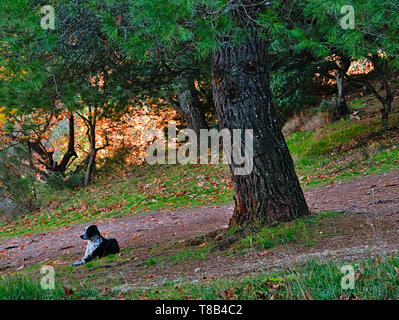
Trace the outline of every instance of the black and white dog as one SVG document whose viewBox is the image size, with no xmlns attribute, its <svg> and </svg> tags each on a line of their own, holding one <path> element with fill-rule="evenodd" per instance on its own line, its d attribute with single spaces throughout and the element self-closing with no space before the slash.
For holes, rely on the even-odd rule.
<svg viewBox="0 0 399 320">
<path fill-rule="evenodd" d="M 72 264 L 72 266 L 78 266 L 88 262 L 98 257 L 99 258 L 103 257 L 109 254 L 114 254 L 119 252 L 120 250 L 117 240 L 112 238 L 106 239 L 101 235 L 96 225 L 92 225 L 87 227 L 84 234 L 81 235 L 80 238 L 87 241 L 85 256 L 80 260 Z"/>
</svg>

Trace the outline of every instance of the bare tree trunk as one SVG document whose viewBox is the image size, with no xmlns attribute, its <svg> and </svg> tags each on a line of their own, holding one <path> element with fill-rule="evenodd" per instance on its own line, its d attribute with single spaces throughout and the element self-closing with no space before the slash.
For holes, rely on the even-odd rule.
<svg viewBox="0 0 399 320">
<path fill-rule="evenodd" d="M 382 103 L 381 116 L 382 114 L 382 123 L 385 130 L 389 130 L 390 129 L 389 122 L 389 117 L 392 107 L 393 98 L 394 98 L 387 79 L 385 72 L 383 72 L 382 86 L 385 91 L 385 98 L 381 101 Z"/>
<path fill-rule="evenodd" d="M 66 171 L 71 162 L 70 161 L 72 158 L 72 162 L 75 158 L 79 157 L 78 156 L 75 150 L 75 139 L 74 120 L 74 116 L 72 111 L 71 110 L 68 118 L 69 120 L 69 135 L 68 146 L 67 151 L 62 159 L 59 164 L 56 165 L 57 170 L 63 173 Z"/>
<path fill-rule="evenodd" d="M 337 100 L 336 112 L 334 116 L 335 120 L 345 116 L 349 113 L 349 109 L 346 103 L 345 96 L 344 86 L 344 82 L 345 72 L 341 69 L 336 69 L 335 74 L 337 86 L 338 95 Z"/>
<path fill-rule="evenodd" d="M 84 185 L 85 186 L 87 186 L 92 182 L 94 175 L 96 159 L 97 150 L 96 147 L 96 125 L 97 109 L 95 106 L 94 110 L 94 114 L 92 114 L 92 109 L 93 108 L 89 107 L 89 113 L 88 117 L 85 122 L 88 127 L 87 136 L 88 134 L 89 141 L 90 143 L 89 160 L 85 176 Z"/>
<path fill-rule="evenodd" d="M 84 186 L 87 186 L 92 182 L 93 178 L 94 175 L 93 175 L 95 167 L 96 156 L 96 152 L 95 150 L 91 148 L 90 151 L 89 160 L 87 168 L 85 177 Z"/>
<path fill-rule="evenodd" d="M 389 122 L 389 117 L 391 110 L 392 101 L 390 101 L 386 100 L 386 101 L 382 103 L 381 113 L 382 123 L 384 130 L 388 130 L 390 129 Z"/>
<path fill-rule="evenodd" d="M 39 136 L 35 141 L 28 140 L 28 146 L 30 150 L 36 152 L 40 157 L 39 162 L 46 167 L 46 169 L 50 171 L 59 172 L 63 175 L 65 175 L 65 172 L 69 166 L 78 156 L 75 150 L 75 140 L 74 121 L 74 117 L 72 112 L 70 110 L 68 118 L 69 123 L 68 144 L 67 150 L 60 162 L 58 164 L 53 158 L 53 152 L 47 151 Z"/>
<path fill-rule="evenodd" d="M 184 117 L 187 123 L 187 127 L 195 131 L 198 137 L 200 133 L 200 129 L 208 129 L 201 103 L 199 99 L 197 90 L 195 87 L 194 80 L 184 77 L 180 78 L 180 89 L 178 93 L 179 103 L 179 110 Z"/>
</svg>

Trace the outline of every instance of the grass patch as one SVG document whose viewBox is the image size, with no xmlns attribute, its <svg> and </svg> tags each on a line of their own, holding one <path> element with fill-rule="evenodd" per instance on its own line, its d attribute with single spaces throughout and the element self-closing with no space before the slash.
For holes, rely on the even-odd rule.
<svg viewBox="0 0 399 320">
<path fill-rule="evenodd" d="M 209 255 L 212 244 L 207 245 L 202 247 L 193 247 L 187 248 L 177 253 L 174 253 L 163 257 L 159 256 L 150 257 L 145 264 L 148 266 L 152 266 L 160 264 L 164 262 L 170 262 L 176 264 L 184 263 L 190 260 L 205 259 Z"/>
<path fill-rule="evenodd" d="M 62 284 L 55 282 L 54 289 L 43 289 L 39 280 L 33 278 L 22 274 L 15 274 L 17 275 L 3 276 L 0 279 L 0 300 L 62 300 L 85 299 L 93 299 L 100 298 L 101 291 L 95 288 L 84 287 L 77 291 L 63 286 Z"/>
<path fill-rule="evenodd" d="M 287 137 L 287 142 L 292 156 L 296 158 L 297 161 L 315 158 L 315 157 L 329 154 L 338 148 L 355 141 L 366 137 L 381 130 L 379 123 L 376 121 L 370 121 L 366 127 L 363 123 L 348 120 L 342 120 L 335 123 L 328 125 L 317 133 L 314 131 L 307 131 L 297 132 Z"/>
<path fill-rule="evenodd" d="M 345 180 L 364 175 L 382 173 L 397 168 L 399 163 L 399 137 L 397 132 L 381 132 L 381 126 L 379 117 L 360 120 L 342 120 L 331 124 L 317 131 L 301 131 L 290 134 L 286 139 L 289 149 L 294 160 L 296 171 L 303 187 L 307 188 Z M 392 113 L 392 122 L 399 120 L 399 112 Z"/>
<path fill-rule="evenodd" d="M 353 110 L 360 109 L 365 107 L 364 103 L 365 99 L 362 97 L 358 98 L 357 98 L 348 103 L 348 107 Z"/>
<path fill-rule="evenodd" d="M 186 281 L 172 282 L 157 287 L 133 289 L 127 292 L 120 292 L 116 290 L 111 290 L 109 283 L 104 283 L 104 287 L 93 286 L 88 278 L 83 287 L 81 283 L 73 283 L 70 277 L 66 277 L 63 283 L 56 281 L 55 290 L 43 290 L 38 280 L 19 274 L 8 276 L 1 276 L 0 281 L 0 299 L 5 300 L 20 299 L 38 300 L 52 299 L 56 300 L 85 299 L 113 299 L 117 298 L 132 299 L 194 299 L 213 300 L 240 299 L 244 300 L 293 299 L 312 299 L 325 300 L 348 299 L 399 299 L 399 279 L 398 275 L 399 259 L 397 255 L 387 257 L 345 262 L 324 262 L 313 260 L 300 265 L 256 274 L 239 279 L 212 279 L 208 277 L 201 282 L 190 282 Z M 341 284 L 342 278 L 346 273 L 341 272 L 341 267 L 348 265 L 353 267 L 355 280 L 353 289 L 342 289 Z M 113 281 L 111 285 L 121 284 L 117 281 Z"/>
<path fill-rule="evenodd" d="M 14 276 L 7 276 L 9 277 L 2 276 L 0 280 L 0 300 L 37 300 L 60 299 L 64 299 L 64 293 L 63 288 L 57 285 L 54 290 L 43 290 L 39 282 L 20 275 Z"/>
<path fill-rule="evenodd" d="M 201 299 L 205 300 L 214 299 L 220 300 L 231 299 L 249 300 L 290 299 L 309 299 L 326 300 L 349 299 L 399 299 L 399 293 L 398 289 L 399 279 L 396 269 L 399 265 L 399 260 L 397 255 L 383 259 L 375 258 L 350 263 L 344 262 L 340 263 L 332 262 L 325 263 L 316 261 L 311 261 L 302 266 L 298 266 L 282 270 L 258 274 L 238 280 L 229 280 L 225 279 L 205 281 L 197 283 L 182 282 L 177 284 L 170 283 L 163 286 L 150 289 L 143 289 L 132 291 L 125 295 L 125 298 L 136 299 Z M 354 289 L 342 289 L 341 280 L 344 275 L 341 271 L 341 267 L 348 264 L 353 267 L 355 274 L 355 282 Z"/>
<path fill-rule="evenodd" d="M 121 249 L 120 253 L 114 254 L 110 254 L 106 256 L 101 258 L 97 258 L 84 264 L 83 266 L 89 269 L 96 269 L 112 263 L 124 262 L 128 260 L 133 257 L 133 251 L 131 248 Z"/>
<path fill-rule="evenodd" d="M 241 239 L 238 245 L 236 245 L 235 249 L 241 251 L 247 248 L 255 248 L 259 250 L 269 249 L 277 246 L 295 242 L 305 247 L 313 246 L 319 238 L 320 239 L 330 235 L 321 232 L 323 226 L 327 226 L 331 218 L 338 219 L 343 215 L 331 212 L 323 213 L 303 218 L 290 222 L 279 222 L 276 226 L 263 228 L 258 232 Z M 335 232 L 339 232 L 339 230 L 335 230 Z"/>
</svg>

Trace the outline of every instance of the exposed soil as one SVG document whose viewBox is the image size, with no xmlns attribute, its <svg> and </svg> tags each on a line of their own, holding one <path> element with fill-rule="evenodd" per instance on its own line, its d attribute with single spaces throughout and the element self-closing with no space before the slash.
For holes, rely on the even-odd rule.
<svg viewBox="0 0 399 320">
<path fill-rule="evenodd" d="M 205 278 L 236 277 L 267 269 L 300 263 L 313 258 L 321 259 L 325 258 L 342 260 L 386 254 L 399 251 L 398 231 L 399 219 L 399 172 L 395 171 L 373 176 L 365 176 L 346 182 L 338 183 L 307 191 L 305 195 L 312 213 L 331 211 L 341 212 L 343 216 L 338 219 L 332 219 L 331 225 L 324 226 L 320 232 L 329 233 L 329 236 L 321 237 L 314 245 L 306 247 L 293 243 L 279 246 L 267 251 L 250 250 L 246 253 L 237 255 L 213 253 L 202 259 L 197 259 L 179 263 L 167 262 L 150 266 L 143 263 L 154 254 L 151 249 L 158 245 L 157 255 L 161 253 L 163 247 L 169 253 L 180 246 L 186 240 L 227 226 L 233 210 L 233 205 L 185 210 L 164 211 L 101 221 L 93 221 L 107 237 L 116 237 L 122 249 L 133 248 L 133 258 L 125 259 L 121 258 L 118 262 L 107 263 L 94 270 L 83 267 L 75 268 L 74 277 L 83 278 L 93 272 L 104 276 L 98 278 L 122 276 L 127 286 L 152 285 L 183 278 L 195 281 Z M 45 233 L 0 240 L 0 269 L 4 272 L 20 270 L 28 266 L 50 260 L 51 264 L 59 265 L 70 264 L 84 254 L 85 243 L 79 237 L 87 224 L 68 227 Z"/>
</svg>

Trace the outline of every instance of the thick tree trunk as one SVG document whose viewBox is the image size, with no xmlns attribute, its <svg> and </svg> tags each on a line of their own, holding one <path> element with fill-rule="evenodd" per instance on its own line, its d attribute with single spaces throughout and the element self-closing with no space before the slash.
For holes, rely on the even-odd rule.
<svg viewBox="0 0 399 320">
<path fill-rule="evenodd" d="M 187 123 L 187 127 L 195 131 L 198 137 L 200 133 L 200 129 L 208 129 L 208 126 L 206 122 L 204 113 L 199 99 L 197 90 L 194 84 L 194 80 L 184 77 L 180 78 L 180 89 L 178 93 L 179 103 L 179 108 Z"/>
<path fill-rule="evenodd" d="M 277 119 L 277 115 L 272 103 L 269 85 L 267 46 L 259 37 L 256 30 L 252 29 L 251 33 L 243 43 L 236 45 L 223 44 L 212 56 L 213 86 L 213 95 L 221 129 L 253 129 L 254 163 L 254 169 L 249 175 L 239 176 L 233 176 L 235 192 L 235 210 L 229 225 L 239 224 L 244 225 L 257 221 L 264 223 L 294 219 L 308 214 L 309 210 L 294 169 L 294 165 Z M 229 165 L 233 173 L 234 164 Z"/>
</svg>

